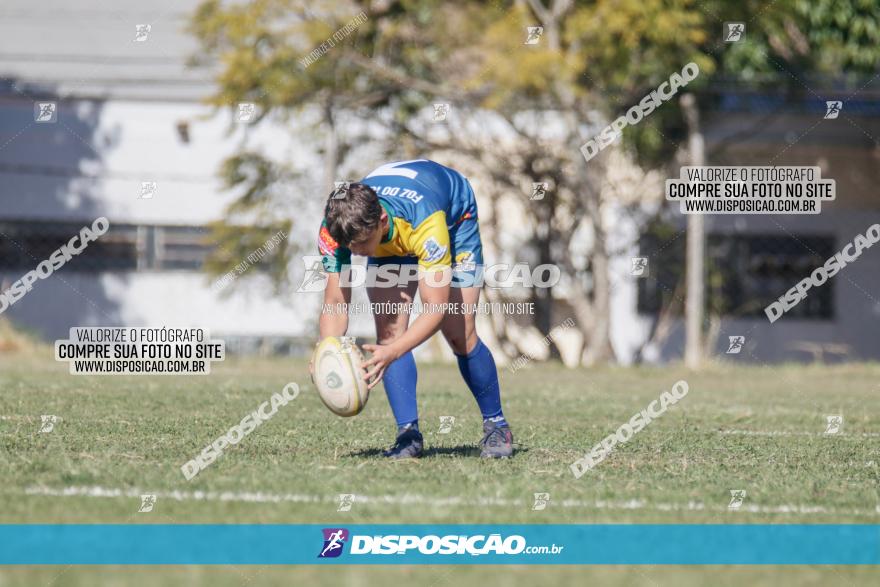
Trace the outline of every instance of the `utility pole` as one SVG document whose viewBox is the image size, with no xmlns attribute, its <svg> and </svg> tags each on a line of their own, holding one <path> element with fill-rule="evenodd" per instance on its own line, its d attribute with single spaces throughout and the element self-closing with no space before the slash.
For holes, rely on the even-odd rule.
<svg viewBox="0 0 880 587">
<path fill-rule="evenodd" d="M 704 265 L 705 245 L 704 215 L 695 213 L 687 215 L 686 278 L 686 294 L 685 309 L 686 331 L 685 365 L 691 369 L 699 368 L 703 358 L 702 327 L 704 322 L 705 302 L 704 298 L 705 284 L 705 269 Z M 704 139 L 700 129 L 699 114 L 694 94 L 686 93 L 679 99 L 688 131 L 688 149 L 691 166 L 705 166 L 705 148 Z"/>
</svg>

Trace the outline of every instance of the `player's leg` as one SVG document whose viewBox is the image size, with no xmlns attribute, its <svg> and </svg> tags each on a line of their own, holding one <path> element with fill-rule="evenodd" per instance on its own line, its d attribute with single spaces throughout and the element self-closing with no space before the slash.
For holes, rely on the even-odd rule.
<svg viewBox="0 0 880 587">
<path fill-rule="evenodd" d="M 446 315 L 441 328 L 443 334 L 456 356 L 461 375 L 471 391 L 478 405 L 482 415 L 484 436 L 481 442 L 481 456 L 495 458 L 511 456 L 513 451 L 513 438 L 508 424 L 503 414 L 497 370 L 493 355 L 489 349 L 479 338 L 476 331 L 476 314 L 474 310 L 479 302 L 480 288 L 476 287 L 451 288 L 450 301 L 469 310 Z"/>
<path fill-rule="evenodd" d="M 497 368 L 491 351 L 479 338 L 476 329 L 476 318 L 481 288 L 478 286 L 483 265 L 482 250 L 476 219 L 459 223 L 452 232 L 451 237 L 455 265 L 453 285 L 450 290 L 450 301 L 459 311 L 447 314 L 440 329 L 456 356 L 460 373 L 474 396 L 483 417 L 484 438 L 481 442 L 481 457 L 511 457 L 513 441 L 511 432 L 502 410 Z"/>
<path fill-rule="evenodd" d="M 416 390 L 417 380 L 417 370 L 412 352 L 408 352 L 389 365 L 383 375 L 383 385 L 398 428 L 397 440 L 392 448 L 385 452 L 385 456 L 396 458 L 416 457 L 421 455 L 423 442 L 418 429 L 418 415 Z M 374 308 L 374 318 L 378 344 L 384 344 L 392 341 L 404 333 L 409 323 L 409 313 L 404 309 L 413 302 L 418 285 L 417 280 L 413 279 L 403 286 L 387 287 L 372 286 L 367 288 L 368 297 Z M 390 263 L 412 264 L 412 260 L 399 258 L 369 258 L 369 265 L 384 265 Z"/>
</svg>

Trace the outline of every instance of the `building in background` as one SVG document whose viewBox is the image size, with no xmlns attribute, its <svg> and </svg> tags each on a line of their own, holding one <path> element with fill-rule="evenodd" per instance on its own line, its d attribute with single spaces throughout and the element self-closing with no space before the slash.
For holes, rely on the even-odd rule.
<svg viewBox="0 0 880 587">
<path fill-rule="evenodd" d="M 0 282 L 4 289 L 97 217 L 107 216 L 112 230 L 49 280 L 37 283 L 33 290 L 3 314 L 13 322 L 48 339 L 65 337 L 70 327 L 88 325 L 191 326 L 209 328 L 214 335 L 251 345 L 272 342 L 303 343 L 312 336 L 302 304 L 318 305 L 317 296 L 298 299 L 296 304 L 273 296 L 258 267 L 250 269 L 237 287 L 219 288 L 201 269 L 208 250 L 206 225 L 221 218 L 232 194 L 224 190 L 217 173 L 223 159 L 235 152 L 247 132 L 250 143 L 298 158 L 312 157 L 282 129 L 251 129 L 201 102 L 211 92 L 210 69 L 187 69 L 186 62 L 196 46 L 182 28 L 196 1 L 124 2 L 32 3 L 18 0 L 4 4 L 0 28 Z M 300 211 L 291 239 L 304 238 L 305 225 L 313 233 L 315 210 Z"/>
<path fill-rule="evenodd" d="M 873 248 L 838 273 L 774 323 L 769 323 L 763 307 L 783 294 L 880 219 L 880 85 L 874 79 L 843 87 L 828 79 L 808 79 L 810 89 L 781 87 L 771 90 L 734 84 L 714 87 L 705 127 L 708 164 L 745 166 L 778 165 L 820 166 L 823 178 L 836 180 L 836 201 L 823 203 L 820 215 L 706 215 L 707 249 L 707 296 L 711 355 L 726 355 L 731 335 L 746 337 L 736 361 L 880 360 L 880 301 L 874 292 L 880 291 L 880 251 Z M 645 234 L 640 244 L 642 255 L 650 257 L 651 278 L 639 280 L 637 307 L 640 325 L 648 335 L 619 343 L 627 350 L 641 349 L 645 360 L 667 360 L 683 356 L 685 323 L 675 311 L 664 319 L 657 316 L 670 297 L 683 294 L 685 240 L 683 236 L 666 245 L 658 234 Z M 827 101 L 843 101 L 843 108 L 836 118 L 825 118 Z M 675 214 L 675 231 L 683 230 L 685 219 Z M 644 340 L 656 339 L 644 349 Z"/>
</svg>

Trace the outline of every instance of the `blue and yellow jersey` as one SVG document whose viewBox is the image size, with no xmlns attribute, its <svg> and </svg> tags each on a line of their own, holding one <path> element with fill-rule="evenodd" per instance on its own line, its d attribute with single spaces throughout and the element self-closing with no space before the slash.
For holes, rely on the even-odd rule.
<svg viewBox="0 0 880 587">
<path fill-rule="evenodd" d="M 455 170 L 426 159 L 387 163 L 372 171 L 362 181 L 377 193 L 380 203 L 390 218 L 389 233 L 383 238 L 372 257 L 415 256 L 421 268 L 433 269 L 451 266 L 450 231 L 459 223 L 468 219 L 476 220 L 477 210 L 473 191 L 467 179 Z M 351 253 L 349 249 L 339 246 L 329 233 L 326 222 L 322 222 L 318 240 L 319 251 L 323 257 L 324 268 L 330 272 L 339 272 L 342 266 L 351 263 Z"/>
</svg>

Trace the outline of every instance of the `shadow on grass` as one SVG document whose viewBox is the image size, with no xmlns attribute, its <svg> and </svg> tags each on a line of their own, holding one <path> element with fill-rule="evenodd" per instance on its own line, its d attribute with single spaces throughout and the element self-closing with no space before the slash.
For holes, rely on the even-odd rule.
<svg viewBox="0 0 880 587">
<path fill-rule="evenodd" d="M 472 457 L 479 458 L 480 454 L 480 450 L 478 446 L 472 445 L 459 445 L 455 446 L 428 447 L 424 449 L 423 458 L 429 458 L 449 456 L 458 457 Z M 374 448 L 370 448 L 350 452 L 344 456 L 355 457 L 365 457 L 369 458 L 381 456 L 384 449 Z M 514 456 L 528 452 L 529 448 L 517 447 L 514 452 Z"/>
</svg>

